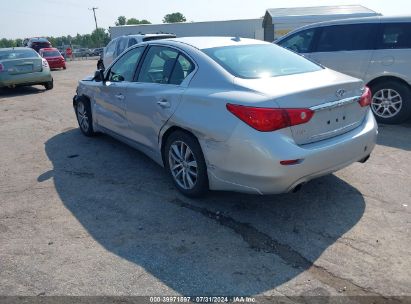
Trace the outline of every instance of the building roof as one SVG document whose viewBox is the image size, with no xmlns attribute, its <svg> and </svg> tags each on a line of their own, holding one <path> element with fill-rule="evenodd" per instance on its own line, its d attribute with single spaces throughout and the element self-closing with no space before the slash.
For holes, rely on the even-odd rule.
<svg viewBox="0 0 411 304">
<path fill-rule="evenodd" d="M 190 45 L 198 49 L 204 49 L 220 47 L 231 46 L 245 45 L 254 44 L 266 44 L 266 42 L 258 40 L 252 39 L 233 37 L 221 37 L 205 36 L 200 37 L 186 37 L 170 39 L 158 41 L 158 42 L 169 41 L 173 41 L 182 43 Z M 156 42 L 156 40 L 152 42 Z"/>
<path fill-rule="evenodd" d="M 267 9 L 267 13 L 271 15 L 272 18 L 280 17 L 299 16 L 310 16 L 333 15 L 339 15 L 362 14 L 377 14 L 376 12 L 360 5 L 339 5 L 337 6 L 328 6 L 306 7 L 282 8 Z"/>
</svg>

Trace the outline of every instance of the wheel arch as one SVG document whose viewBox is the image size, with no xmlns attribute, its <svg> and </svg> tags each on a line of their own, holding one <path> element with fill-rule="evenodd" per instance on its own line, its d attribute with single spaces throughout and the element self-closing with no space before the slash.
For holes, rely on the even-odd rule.
<svg viewBox="0 0 411 304">
<path fill-rule="evenodd" d="M 161 156 L 163 163 L 164 167 L 165 165 L 165 148 L 167 140 L 171 134 L 177 131 L 180 131 L 186 133 L 194 138 L 199 142 L 199 141 L 196 135 L 192 132 L 188 130 L 178 126 L 171 126 L 164 132 L 160 139 L 160 148 Z"/>
<path fill-rule="evenodd" d="M 88 96 L 83 94 L 84 95 L 77 96 L 79 97 L 77 98 L 73 98 L 73 107 L 75 107 L 77 102 L 77 100 L 78 98 L 82 98 L 86 99 L 90 104 L 91 100 Z"/>
<path fill-rule="evenodd" d="M 380 76 L 372 80 L 367 83 L 367 86 L 371 87 L 379 83 L 390 81 L 393 81 L 401 83 L 405 85 L 411 90 L 411 86 L 408 82 L 401 78 L 397 76 L 387 75 L 383 76 Z"/>
</svg>

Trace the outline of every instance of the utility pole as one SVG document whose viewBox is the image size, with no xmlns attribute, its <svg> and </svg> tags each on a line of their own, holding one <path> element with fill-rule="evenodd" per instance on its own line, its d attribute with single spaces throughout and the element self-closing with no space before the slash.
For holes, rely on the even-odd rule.
<svg viewBox="0 0 411 304">
<path fill-rule="evenodd" d="M 99 8 L 97 7 L 93 7 L 90 9 L 88 10 L 93 10 L 94 17 L 96 29 L 97 31 L 98 28 L 96 16 L 95 10 Z"/>
</svg>

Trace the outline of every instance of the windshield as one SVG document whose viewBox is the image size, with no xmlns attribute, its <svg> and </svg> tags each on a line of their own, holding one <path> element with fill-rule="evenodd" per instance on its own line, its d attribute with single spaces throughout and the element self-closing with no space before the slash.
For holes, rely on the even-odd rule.
<svg viewBox="0 0 411 304">
<path fill-rule="evenodd" d="M 44 51 L 43 53 L 43 57 L 57 57 L 61 56 L 60 52 L 58 51 Z"/>
<path fill-rule="evenodd" d="M 0 51 L 0 60 L 9 59 L 14 59 L 27 58 L 38 57 L 37 53 L 34 50 L 30 49 L 26 49 L 24 50 L 6 50 Z"/>
<path fill-rule="evenodd" d="M 311 72 L 319 70 L 323 68 L 301 56 L 273 44 L 258 44 L 256 45 L 249 45 L 231 46 L 205 49 L 201 50 L 218 63 L 229 72 L 235 76 L 242 78 L 263 78 Z"/>
</svg>

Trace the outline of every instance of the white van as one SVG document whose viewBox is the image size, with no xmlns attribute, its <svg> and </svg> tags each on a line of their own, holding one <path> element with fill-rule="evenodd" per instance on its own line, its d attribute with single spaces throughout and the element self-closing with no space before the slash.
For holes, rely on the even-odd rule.
<svg viewBox="0 0 411 304">
<path fill-rule="evenodd" d="M 379 17 L 357 18 L 317 23 L 300 28 L 274 42 L 279 45 L 299 53 L 327 67 L 361 79 L 369 86 L 373 94 L 372 109 L 379 122 L 391 124 L 400 123 L 408 119 L 411 115 L 411 17 Z"/>
<path fill-rule="evenodd" d="M 172 34 L 137 34 L 135 35 L 130 35 L 118 37 L 114 39 L 105 47 L 103 56 L 102 57 L 104 66 L 99 66 L 99 64 L 96 66 L 100 69 L 101 68 L 108 67 L 113 61 L 116 58 L 126 49 L 131 46 L 141 42 L 162 39 L 176 38 L 176 35 Z"/>
</svg>

